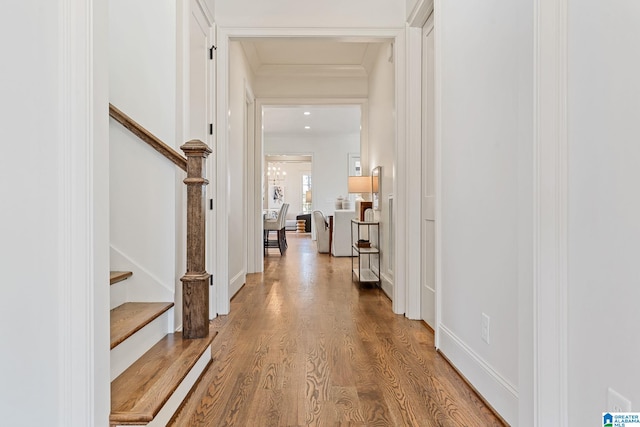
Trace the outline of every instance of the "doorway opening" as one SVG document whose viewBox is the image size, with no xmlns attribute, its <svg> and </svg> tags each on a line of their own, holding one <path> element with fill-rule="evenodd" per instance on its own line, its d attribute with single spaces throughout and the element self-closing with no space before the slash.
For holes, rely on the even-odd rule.
<svg viewBox="0 0 640 427">
<path fill-rule="evenodd" d="M 264 154 L 261 193 L 263 216 L 275 216 L 282 202 L 290 204 L 286 221 L 286 232 L 298 232 L 298 221 L 305 221 L 303 232 L 309 233 L 310 238 L 315 239 L 314 228 L 312 224 L 312 212 L 317 209 L 327 215 L 332 214 L 335 207 L 335 200 L 342 195 L 347 195 L 347 184 L 354 155 L 359 158 L 362 141 L 361 131 L 362 119 L 362 110 L 359 104 L 306 104 L 302 105 L 266 105 L 262 107 L 262 146 Z"/>
</svg>

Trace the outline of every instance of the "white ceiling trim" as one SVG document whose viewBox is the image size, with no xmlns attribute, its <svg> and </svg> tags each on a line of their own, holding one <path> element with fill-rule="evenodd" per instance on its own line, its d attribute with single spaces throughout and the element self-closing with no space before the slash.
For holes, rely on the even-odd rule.
<svg viewBox="0 0 640 427">
<path fill-rule="evenodd" d="M 256 76 L 261 77 L 283 76 L 314 77 L 367 77 L 367 72 L 364 66 L 360 65 L 301 65 L 262 65 L 257 69 L 253 70 Z"/>
</svg>

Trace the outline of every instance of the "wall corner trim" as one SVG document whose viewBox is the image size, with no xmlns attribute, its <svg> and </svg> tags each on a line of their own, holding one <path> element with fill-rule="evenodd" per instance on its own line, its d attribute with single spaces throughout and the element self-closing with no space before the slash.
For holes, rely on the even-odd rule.
<svg viewBox="0 0 640 427">
<path fill-rule="evenodd" d="M 568 188 L 567 83 L 567 70 L 568 56 L 567 39 L 568 31 L 567 12 L 568 0 L 535 0 L 534 5 L 534 124 L 533 153 L 534 159 L 533 246 L 533 400 L 534 426 L 548 425 L 549 421 L 560 427 L 568 426 L 568 349 L 567 344 L 568 322 L 568 276 L 568 229 L 567 222 Z"/>
</svg>

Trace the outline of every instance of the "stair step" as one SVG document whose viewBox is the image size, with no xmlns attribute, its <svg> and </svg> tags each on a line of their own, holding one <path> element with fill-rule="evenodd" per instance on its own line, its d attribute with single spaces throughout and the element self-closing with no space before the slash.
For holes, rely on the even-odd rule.
<svg viewBox="0 0 640 427">
<path fill-rule="evenodd" d="M 204 352 L 208 349 L 217 332 L 211 330 L 208 337 L 200 339 L 183 339 L 181 333 L 169 334 L 153 347 L 111 383 L 111 408 L 110 421 L 111 425 L 144 425 L 152 421 L 199 360 L 204 356 Z M 211 357 L 209 353 L 206 363 L 210 363 Z"/>
<path fill-rule="evenodd" d="M 153 302 L 149 303 L 130 302 L 121 305 L 111 310 L 111 350 L 175 305 L 173 302 Z"/>
<path fill-rule="evenodd" d="M 129 271 L 111 271 L 110 274 L 110 284 L 112 285 L 121 281 L 125 280 L 130 277 L 131 277 L 133 273 Z"/>
</svg>

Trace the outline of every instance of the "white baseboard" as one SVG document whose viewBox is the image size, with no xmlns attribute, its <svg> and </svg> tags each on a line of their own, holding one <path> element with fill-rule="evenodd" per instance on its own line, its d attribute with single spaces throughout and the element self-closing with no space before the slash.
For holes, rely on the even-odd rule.
<svg viewBox="0 0 640 427">
<path fill-rule="evenodd" d="M 393 300 L 393 285 L 394 287 L 393 279 L 388 276 L 384 274 L 380 274 L 381 280 L 381 285 L 382 289 L 389 298 L 391 300 Z"/>
<path fill-rule="evenodd" d="M 240 289 L 245 283 L 246 281 L 246 274 L 244 270 L 239 272 L 230 280 L 229 289 L 229 293 L 231 299 Z"/>
<path fill-rule="evenodd" d="M 511 425 L 516 425 L 518 421 L 518 392 L 516 387 L 510 383 L 497 371 L 445 326 L 440 323 L 439 330 L 440 350 L 455 367 L 473 386 L 492 407 Z"/>
</svg>

